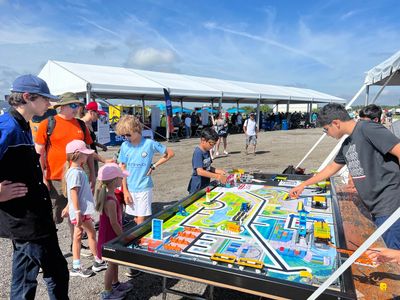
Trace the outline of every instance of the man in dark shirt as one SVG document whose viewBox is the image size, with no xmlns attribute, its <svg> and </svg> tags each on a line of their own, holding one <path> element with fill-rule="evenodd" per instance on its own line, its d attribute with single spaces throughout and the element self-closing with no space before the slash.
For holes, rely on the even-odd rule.
<svg viewBox="0 0 400 300">
<path fill-rule="evenodd" d="M 319 124 L 324 127 L 324 132 L 337 139 L 342 138 L 345 134 L 349 135 L 344 141 L 334 161 L 313 177 L 289 191 L 291 197 L 298 197 L 306 186 L 316 183 L 336 174 L 346 164 L 358 193 L 363 202 L 370 212 L 376 226 L 381 226 L 400 205 L 400 170 L 399 166 L 400 154 L 400 140 L 382 125 L 375 122 L 361 120 L 356 123 L 348 114 L 343 105 L 332 103 L 322 108 L 318 117 Z M 400 249 L 400 222 L 399 220 L 382 235 L 387 246 L 394 249 Z"/>
<path fill-rule="evenodd" d="M 0 116 L 0 237 L 11 239 L 14 248 L 12 268 L 11 299 L 34 299 L 37 286 L 36 280 L 40 267 L 43 271 L 43 278 L 47 285 L 49 297 L 51 299 L 68 299 L 68 287 L 69 275 L 67 267 L 67 263 L 60 250 L 57 238 L 56 229 L 52 215 L 52 207 L 48 190 L 44 183 L 38 155 L 35 149 L 29 122 L 34 115 L 39 116 L 43 115 L 50 105 L 50 99 L 58 99 L 51 95 L 46 82 L 34 75 L 23 75 L 16 79 L 11 88 L 11 94 L 8 101 L 11 106 L 10 111 Z"/>
</svg>

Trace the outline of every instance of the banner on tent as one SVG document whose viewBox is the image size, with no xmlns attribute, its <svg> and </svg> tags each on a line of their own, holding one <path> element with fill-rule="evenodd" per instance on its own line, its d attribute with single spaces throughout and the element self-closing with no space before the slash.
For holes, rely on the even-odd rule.
<svg viewBox="0 0 400 300">
<path fill-rule="evenodd" d="M 174 129 L 172 119 L 172 114 L 173 116 L 172 109 L 172 105 L 170 96 L 169 92 L 165 89 L 163 89 L 164 91 L 165 100 L 166 104 L 166 110 L 167 124 L 170 133 L 174 131 Z"/>
</svg>

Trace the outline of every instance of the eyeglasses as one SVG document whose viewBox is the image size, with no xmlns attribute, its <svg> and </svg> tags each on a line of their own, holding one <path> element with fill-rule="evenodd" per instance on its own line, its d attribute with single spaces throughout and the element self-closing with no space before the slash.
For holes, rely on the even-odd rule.
<svg viewBox="0 0 400 300">
<path fill-rule="evenodd" d="M 215 146 L 216 144 L 216 142 L 214 141 L 208 141 L 208 144 L 211 146 Z"/>
<path fill-rule="evenodd" d="M 68 104 L 71 109 L 77 109 L 79 106 L 79 104 L 75 103 L 71 103 L 69 104 Z"/>
<path fill-rule="evenodd" d="M 121 137 L 126 138 L 130 138 L 131 136 L 131 134 L 121 134 Z"/>
<path fill-rule="evenodd" d="M 328 124 L 328 127 L 324 128 L 323 129 L 323 133 L 326 134 L 328 133 L 329 129 L 330 126 L 331 128 L 332 124 Z"/>
</svg>

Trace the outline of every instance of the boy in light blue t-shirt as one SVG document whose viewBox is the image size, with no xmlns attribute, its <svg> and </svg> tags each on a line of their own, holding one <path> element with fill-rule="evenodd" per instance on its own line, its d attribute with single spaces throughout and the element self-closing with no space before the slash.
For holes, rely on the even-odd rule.
<svg viewBox="0 0 400 300">
<path fill-rule="evenodd" d="M 122 143 L 118 159 L 121 164 L 121 168 L 128 171 L 130 175 L 124 179 L 122 184 L 126 206 L 126 213 L 134 216 L 134 221 L 138 224 L 143 223 L 152 213 L 151 206 L 153 195 L 153 182 L 151 176 L 152 172 L 160 165 L 166 162 L 174 156 L 174 152 L 160 143 L 150 139 L 146 139 L 142 137 L 142 125 L 136 117 L 130 115 L 126 115 L 121 118 L 116 127 L 116 133 L 127 140 Z M 163 155 L 156 163 L 151 162 L 155 153 L 159 153 Z"/>
</svg>

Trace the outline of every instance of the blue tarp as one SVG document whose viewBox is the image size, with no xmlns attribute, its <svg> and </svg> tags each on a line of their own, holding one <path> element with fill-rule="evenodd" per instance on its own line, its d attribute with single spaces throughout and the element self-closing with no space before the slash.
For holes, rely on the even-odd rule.
<svg viewBox="0 0 400 300">
<path fill-rule="evenodd" d="M 246 111 L 243 109 L 231 108 L 226 111 L 231 114 L 236 113 L 243 113 Z"/>
<path fill-rule="evenodd" d="M 190 113 L 194 110 L 189 109 L 184 107 L 182 111 L 182 108 L 179 106 L 173 106 L 172 111 L 173 114 L 178 113 Z M 165 111 L 166 110 L 165 105 L 166 104 L 158 104 L 157 106 L 161 111 Z"/>
<path fill-rule="evenodd" d="M 216 109 L 213 109 L 211 112 L 211 108 L 206 108 L 206 109 L 209 113 L 213 112 L 211 113 L 217 113 L 220 112 Z M 202 110 L 203 109 L 200 109 L 196 110 L 196 112 L 201 112 Z"/>
</svg>

